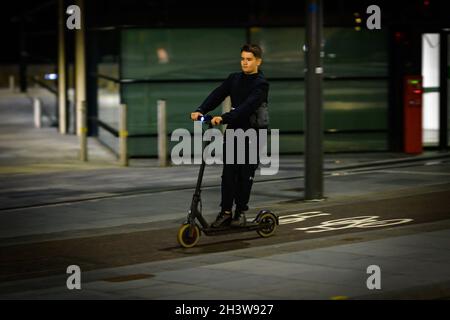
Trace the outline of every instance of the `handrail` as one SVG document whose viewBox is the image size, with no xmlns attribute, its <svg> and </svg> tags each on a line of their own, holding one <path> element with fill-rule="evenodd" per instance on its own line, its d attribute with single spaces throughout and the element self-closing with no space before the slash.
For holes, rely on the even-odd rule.
<svg viewBox="0 0 450 320">
<path fill-rule="evenodd" d="M 40 80 L 39 80 L 37 76 L 33 76 L 35 77 L 32 77 L 32 80 L 39 85 L 54 94 L 57 95 L 58 93 L 57 89 L 53 88 L 47 84 Z"/>
</svg>

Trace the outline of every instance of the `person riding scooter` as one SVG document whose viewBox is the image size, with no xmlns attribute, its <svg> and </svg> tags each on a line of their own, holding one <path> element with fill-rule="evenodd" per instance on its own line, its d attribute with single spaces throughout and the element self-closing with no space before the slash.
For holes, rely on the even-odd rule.
<svg viewBox="0 0 450 320">
<path fill-rule="evenodd" d="M 212 118 L 211 122 L 213 125 L 226 124 L 228 129 L 238 129 L 247 130 L 252 128 L 250 118 L 261 104 L 267 101 L 268 97 L 269 85 L 262 72 L 259 68 L 262 62 L 262 49 L 256 44 L 246 44 L 241 49 L 241 72 L 230 74 L 226 80 L 218 87 L 212 91 L 202 104 L 190 115 L 193 121 L 213 110 L 219 106 L 227 96 L 230 96 L 232 107 L 231 111 Z M 238 164 L 236 160 L 237 152 L 248 152 L 249 148 L 246 140 L 245 150 L 235 150 L 233 162 L 228 164 L 226 154 L 226 131 L 224 139 L 223 169 L 222 174 L 220 211 L 216 219 L 210 226 L 216 228 L 226 226 L 244 226 L 246 222 L 245 213 L 249 208 L 248 204 L 254 177 L 258 164 L 251 164 L 247 153 L 245 164 Z M 233 204 L 235 204 L 235 212 L 233 218 L 232 213 Z"/>
</svg>

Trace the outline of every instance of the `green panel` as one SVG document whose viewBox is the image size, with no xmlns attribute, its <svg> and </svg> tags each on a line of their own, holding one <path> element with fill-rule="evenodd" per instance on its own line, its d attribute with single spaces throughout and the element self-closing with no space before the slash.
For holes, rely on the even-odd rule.
<svg viewBox="0 0 450 320">
<path fill-rule="evenodd" d="M 167 109 L 168 129 L 169 133 L 178 128 L 185 128 L 192 132 L 193 130 L 193 124 L 190 118 L 190 113 L 194 111 L 203 101 L 206 97 L 219 83 L 210 83 L 206 84 L 194 83 L 182 83 L 178 84 L 129 84 L 123 86 L 123 97 L 124 101 L 128 106 L 128 120 L 129 134 L 157 134 L 157 101 L 164 98 L 167 102 Z M 155 156 L 157 153 L 156 138 L 130 138 L 129 152 L 131 156 L 140 156 L 147 155 Z M 213 113 L 218 115 L 222 113 L 221 105 Z"/>
<path fill-rule="evenodd" d="M 324 51 L 324 70 L 326 76 L 388 76 L 388 53 L 387 32 L 384 30 L 364 30 L 359 31 L 349 28 L 324 28 L 324 35 L 325 42 Z"/>
<path fill-rule="evenodd" d="M 354 76 L 387 76 L 388 72 L 387 55 L 387 33 L 383 31 L 370 31 L 366 30 L 356 31 L 351 28 L 324 28 L 324 51 L 323 55 L 324 75 L 333 77 Z M 251 41 L 260 44 L 264 51 L 263 69 L 268 77 L 303 77 L 304 60 L 305 56 L 303 49 L 305 42 L 305 28 L 250 28 Z"/>
<path fill-rule="evenodd" d="M 282 81 L 284 82 L 276 82 L 270 83 L 269 102 L 270 127 L 288 131 L 296 131 L 303 130 L 304 112 L 304 103 L 305 99 L 304 92 L 304 83 L 302 82 Z"/>
<path fill-rule="evenodd" d="M 388 88 L 387 87 L 387 81 L 324 81 L 324 123 L 325 129 L 350 130 L 368 130 L 387 129 Z"/>
<path fill-rule="evenodd" d="M 189 79 L 222 78 L 240 68 L 240 48 L 245 41 L 246 29 L 186 29 L 131 29 L 122 31 L 122 78 L 152 79 Z"/>
<path fill-rule="evenodd" d="M 239 49 L 245 40 L 245 29 L 129 29 L 121 32 L 122 57 L 121 62 L 122 78 L 187 80 L 191 79 L 224 78 L 230 73 L 239 70 Z M 188 116 L 219 83 L 184 83 L 172 84 L 127 84 L 122 87 L 122 100 L 129 107 L 128 124 L 130 134 L 156 134 L 156 107 L 158 99 L 167 99 L 169 132 L 177 128 L 186 128 L 192 131 L 193 126 Z M 387 81 L 344 81 L 324 81 L 324 129 L 349 130 L 383 130 L 387 128 Z M 324 67 L 326 76 L 387 76 L 387 59 L 386 36 L 384 31 L 357 31 L 346 28 L 326 28 L 324 32 L 325 38 Z M 267 77 L 303 77 L 304 54 L 302 49 L 304 42 L 304 28 L 250 28 L 251 40 L 260 44 L 264 51 L 263 69 Z M 304 127 L 304 81 L 271 81 L 270 86 L 269 103 L 272 128 L 278 128 L 282 131 L 301 131 Z M 386 134 L 361 133 L 357 134 L 326 134 L 324 140 L 325 151 L 386 150 Z M 129 152 L 131 156 L 157 156 L 156 138 L 140 137 L 130 137 Z M 303 135 L 281 135 L 280 140 L 281 152 L 303 152 Z M 114 125 L 116 109 L 112 107 L 106 108 L 104 99 L 99 115 Z M 115 97 L 109 104 L 117 104 L 117 89 L 103 85 L 102 97 L 106 93 Z M 117 70 L 111 64 L 104 66 L 112 72 Z M 214 114 L 221 114 L 220 106 Z"/>
<path fill-rule="evenodd" d="M 305 32 L 304 28 L 251 28 L 250 33 L 251 41 L 260 45 L 263 50 L 263 60 L 262 69 L 267 77 L 302 77 L 303 75 L 304 57 L 302 49 L 305 40 Z"/>
<path fill-rule="evenodd" d="M 128 142 L 127 148 L 128 146 L 128 153 L 130 157 L 157 157 L 158 153 L 157 144 L 157 138 L 134 137 L 135 138 L 129 138 L 127 144 Z"/>
<path fill-rule="evenodd" d="M 387 134 L 381 133 L 356 133 L 354 134 L 325 134 L 323 142 L 324 146 L 324 152 L 347 152 L 370 151 L 385 151 L 387 148 Z M 304 135 L 285 135 L 280 137 L 280 153 L 304 153 Z"/>
<path fill-rule="evenodd" d="M 331 134 L 325 135 L 324 142 L 324 148 L 325 152 L 345 152 L 368 151 L 386 151 L 388 147 L 387 144 L 387 134 L 383 133 L 356 133 L 354 134 Z"/>
<path fill-rule="evenodd" d="M 354 81 L 324 81 L 324 127 L 327 131 L 331 129 L 342 130 L 383 130 L 387 128 L 387 81 L 366 81 L 362 82 Z M 286 131 L 304 131 L 304 82 L 271 82 L 270 106 L 271 127 Z M 324 134 L 324 152 L 383 150 L 387 150 L 387 133 L 356 133 L 354 134 Z M 304 135 L 280 135 L 280 153 L 304 152 Z"/>
<path fill-rule="evenodd" d="M 201 84 L 195 83 L 182 83 L 178 84 L 128 84 L 123 87 L 123 98 L 129 109 L 128 124 L 130 134 L 153 134 L 157 133 L 156 112 L 157 99 L 163 99 L 167 101 L 168 128 L 169 132 L 179 128 L 193 129 L 192 123 L 189 119 L 189 114 L 198 107 L 211 90 L 216 87 L 218 83 Z M 382 130 L 387 128 L 387 90 L 385 81 L 341 81 L 337 82 L 326 82 L 324 96 L 324 123 L 325 129 L 347 130 Z M 281 131 L 298 131 L 303 130 L 304 114 L 304 83 L 284 81 L 271 83 L 269 106 L 272 128 L 277 128 Z M 325 151 L 352 150 L 376 150 L 385 149 L 385 142 L 386 136 L 382 134 L 337 134 L 325 136 Z M 130 138 L 131 143 L 129 151 L 132 156 L 141 155 L 156 155 L 156 138 Z M 302 135 L 282 135 L 280 144 L 281 152 L 298 152 L 303 150 Z M 223 111 L 220 106 L 212 114 L 219 114 Z"/>
<path fill-rule="evenodd" d="M 387 129 L 387 82 L 383 81 L 324 81 L 324 129 L 350 130 Z M 284 81 L 270 83 L 270 99 L 269 103 L 271 122 L 271 127 L 290 131 L 303 130 L 304 118 L 304 82 L 292 82 Z"/>
<path fill-rule="evenodd" d="M 178 84 L 129 84 L 123 86 L 123 98 L 129 109 L 128 124 L 130 134 L 136 134 L 157 133 L 157 100 L 162 99 L 167 101 L 168 130 L 171 131 L 177 128 L 184 128 L 192 125 L 190 118 L 190 113 L 194 111 L 203 101 L 206 97 L 219 83 L 210 83 L 206 84 L 194 83 L 182 83 Z M 217 107 L 215 114 L 221 114 L 221 108 Z"/>
</svg>

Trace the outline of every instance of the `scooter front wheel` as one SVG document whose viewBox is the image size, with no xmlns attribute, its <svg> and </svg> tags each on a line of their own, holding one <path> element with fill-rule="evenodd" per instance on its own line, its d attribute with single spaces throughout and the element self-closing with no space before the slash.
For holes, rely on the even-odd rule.
<svg viewBox="0 0 450 320">
<path fill-rule="evenodd" d="M 191 225 L 189 224 L 184 224 L 182 225 L 181 225 L 178 231 L 177 238 L 178 242 L 182 247 L 186 248 L 190 248 L 195 246 L 198 242 L 200 238 L 200 231 L 197 225 L 195 225 L 191 230 Z"/>
</svg>

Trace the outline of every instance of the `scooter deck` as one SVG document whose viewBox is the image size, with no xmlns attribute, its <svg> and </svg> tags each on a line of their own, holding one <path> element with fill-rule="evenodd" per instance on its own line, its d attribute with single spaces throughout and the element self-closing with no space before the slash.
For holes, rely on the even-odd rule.
<svg viewBox="0 0 450 320">
<path fill-rule="evenodd" d="M 250 231 L 254 231 L 260 228 L 259 224 L 255 222 L 247 222 L 245 226 L 227 226 L 215 228 L 210 227 L 202 229 L 202 233 L 203 232 L 207 235 L 213 235 L 226 234 L 244 232 Z"/>
</svg>

